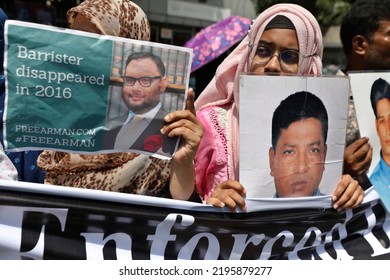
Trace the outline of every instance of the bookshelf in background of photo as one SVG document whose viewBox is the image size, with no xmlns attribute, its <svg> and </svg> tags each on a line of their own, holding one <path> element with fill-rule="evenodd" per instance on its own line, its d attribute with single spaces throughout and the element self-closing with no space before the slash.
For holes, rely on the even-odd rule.
<svg viewBox="0 0 390 280">
<path fill-rule="evenodd" d="M 107 115 L 108 121 L 122 115 L 126 115 L 128 110 L 122 101 L 122 88 L 123 82 L 121 76 L 123 75 L 126 62 L 128 56 L 133 53 L 142 51 L 151 52 L 156 55 L 160 56 L 166 68 L 166 76 L 168 81 L 168 85 L 162 99 L 162 106 L 168 111 L 172 111 L 184 109 L 184 100 L 186 85 L 188 82 L 188 77 L 189 53 L 174 49 L 149 46 L 148 45 L 130 44 L 119 41 L 114 42 L 112 68 L 110 80 L 110 98 Z"/>
</svg>

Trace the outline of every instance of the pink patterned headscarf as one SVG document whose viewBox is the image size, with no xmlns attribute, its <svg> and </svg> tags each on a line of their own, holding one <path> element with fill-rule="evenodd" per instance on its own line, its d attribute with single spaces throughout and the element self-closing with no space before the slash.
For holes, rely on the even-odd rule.
<svg viewBox="0 0 390 280">
<path fill-rule="evenodd" d="M 227 120 L 226 135 L 228 142 L 233 143 L 228 148 L 228 165 L 229 173 L 234 175 L 238 178 L 239 141 L 238 128 L 239 76 L 243 73 L 249 71 L 252 62 L 251 58 L 256 50 L 250 46 L 256 45 L 260 39 L 267 24 L 277 15 L 283 15 L 289 19 L 295 27 L 297 35 L 300 53 L 306 56 L 315 55 L 300 62 L 299 67 L 298 74 L 321 76 L 323 47 L 322 34 L 318 23 L 314 16 L 307 10 L 298 5 L 292 4 L 277 4 L 263 11 L 254 21 L 248 34 L 229 56 L 220 64 L 213 79 L 197 99 L 195 103 L 195 107 L 197 111 L 210 106 L 221 106 L 231 104 L 227 114 Z"/>
</svg>

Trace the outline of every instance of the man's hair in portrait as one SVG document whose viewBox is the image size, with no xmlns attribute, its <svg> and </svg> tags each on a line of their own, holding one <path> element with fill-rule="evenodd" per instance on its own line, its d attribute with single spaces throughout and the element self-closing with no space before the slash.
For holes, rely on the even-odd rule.
<svg viewBox="0 0 390 280">
<path fill-rule="evenodd" d="M 287 129 L 292 123 L 310 118 L 315 118 L 321 122 L 322 129 L 322 133 L 324 140 L 325 144 L 327 139 L 328 125 L 328 116 L 327 111 L 322 101 L 315 95 L 309 92 L 305 91 L 301 91 L 290 95 L 281 102 L 274 112 L 272 120 L 272 145 L 273 149 L 276 149 L 276 145 L 281 133 L 282 129 Z"/>
<path fill-rule="evenodd" d="M 126 68 L 130 62 L 134 60 L 145 59 L 151 59 L 156 65 L 160 72 L 161 76 L 165 76 L 165 66 L 162 60 L 159 56 L 152 54 L 154 53 L 148 52 L 136 52 L 129 55 L 126 62 Z"/>
<path fill-rule="evenodd" d="M 382 78 L 378 78 L 380 79 L 375 80 L 373 84 L 372 84 L 370 97 L 371 101 L 371 105 L 373 109 L 375 116 L 377 118 L 376 102 L 380 100 L 381 99 L 386 98 L 390 100 L 390 84 Z"/>
</svg>

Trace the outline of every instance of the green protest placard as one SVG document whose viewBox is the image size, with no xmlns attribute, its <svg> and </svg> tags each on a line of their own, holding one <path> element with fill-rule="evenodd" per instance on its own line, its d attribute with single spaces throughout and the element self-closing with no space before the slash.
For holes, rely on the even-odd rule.
<svg viewBox="0 0 390 280">
<path fill-rule="evenodd" d="M 179 139 L 165 139 L 159 132 L 164 123 L 162 118 L 169 112 L 184 109 L 192 56 L 191 49 L 108 36 L 103 36 L 72 30 L 18 21 L 8 20 L 5 27 L 5 57 L 6 97 L 4 119 L 4 130 L 5 148 L 10 151 L 20 151 L 32 149 L 47 149 L 91 153 L 122 151 L 134 151 L 169 158 L 174 153 Z M 163 63 L 161 74 L 152 76 L 132 71 L 126 61 L 130 55 L 136 53 L 151 54 Z M 159 101 L 143 111 L 143 122 L 138 128 L 128 127 L 138 113 L 135 107 L 131 107 L 131 102 L 141 102 L 147 94 L 143 92 L 154 88 L 164 88 L 161 92 L 153 93 Z M 132 73 L 124 84 L 123 76 L 128 76 L 128 70 Z M 130 102 L 124 98 L 125 87 L 128 94 Z M 133 87 L 140 92 L 134 93 Z M 158 86 L 164 82 L 164 87 Z M 121 140 L 116 139 L 121 135 Z"/>
</svg>

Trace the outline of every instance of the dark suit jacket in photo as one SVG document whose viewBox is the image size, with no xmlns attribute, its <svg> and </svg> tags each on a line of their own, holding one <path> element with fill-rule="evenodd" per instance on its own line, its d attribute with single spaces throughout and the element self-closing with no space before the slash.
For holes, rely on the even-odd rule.
<svg viewBox="0 0 390 280">
<path fill-rule="evenodd" d="M 160 108 L 153 120 L 152 120 L 141 134 L 131 146 L 129 149 L 134 150 L 144 151 L 151 152 L 155 152 L 162 148 L 163 153 L 168 153 L 171 155 L 173 154 L 178 138 L 176 137 L 172 138 L 162 134 L 160 131 L 164 124 L 164 120 L 163 119 L 168 112 L 164 108 Z M 118 123 L 118 119 L 122 120 L 119 125 L 110 130 L 106 132 L 104 139 L 104 146 L 106 149 L 110 149 L 114 148 L 116 138 L 128 115 L 122 116 L 114 121 Z"/>
</svg>

